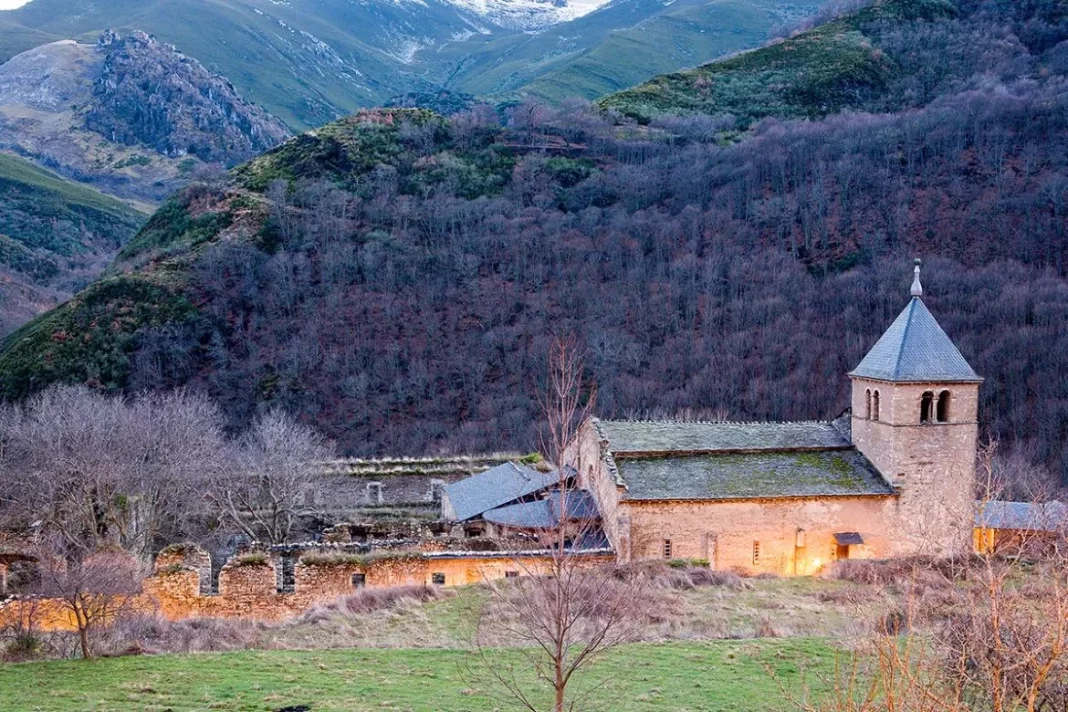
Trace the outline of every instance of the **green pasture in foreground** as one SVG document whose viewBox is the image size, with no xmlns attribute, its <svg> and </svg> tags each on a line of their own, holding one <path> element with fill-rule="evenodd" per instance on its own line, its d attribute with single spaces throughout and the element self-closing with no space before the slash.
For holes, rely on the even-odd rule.
<svg viewBox="0 0 1068 712">
<path fill-rule="evenodd" d="M 471 677 L 472 653 L 458 650 L 349 649 L 321 651 L 258 651 L 233 653 L 130 657 L 82 661 L 59 661 L 0 665 L 0 706 L 5 712 L 204 711 L 272 711 L 305 704 L 311 712 L 358 712 L 367 710 L 460 711 L 505 710 L 513 707 L 491 697 L 487 676 Z M 779 685 L 800 694 L 803 671 L 833 670 L 836 649 L 826 640 L 796 638 L 630 645 L 602 661 L 590 677 L 608 681 L 594 696 L 601 709 L 642 712 L 667 711 L 789 710 Z M 500 660 L 515 659 L 513 652 L 501 651 Z"/>
</svg>

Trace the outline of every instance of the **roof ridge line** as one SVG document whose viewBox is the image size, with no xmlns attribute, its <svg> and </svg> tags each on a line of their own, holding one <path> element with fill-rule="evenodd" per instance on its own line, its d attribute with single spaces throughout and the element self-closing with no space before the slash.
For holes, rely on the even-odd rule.
<svg viewBox="0 0 1068 712">
<path fill-rule="evenodd" d="M 628 419 L 626 420 L 615 420 L 599 421 L 605 423 L 659 424 L 670 424 L 674 425 L 683 424 L 726 425 L 763 425 L 806 424 L 821 424 L 832 425 L 835 419 L 812 419 L 790 420 L 750 420 L 746 421 L 736 420 L 690 420 L 668 419 Z"/>
<path fill-rule="evenodd" d="M 901 378 L 900 374 L 903 354 L 909 331 L 915 311 L 915 305 L 916 301 L 922 299 L 917 296 L 913 296 L 910 300 L 908 307 L 908 316 L 905 323 L 895 359 L 894 368 L 894 377 L 895 381 Z"/>
</svg>

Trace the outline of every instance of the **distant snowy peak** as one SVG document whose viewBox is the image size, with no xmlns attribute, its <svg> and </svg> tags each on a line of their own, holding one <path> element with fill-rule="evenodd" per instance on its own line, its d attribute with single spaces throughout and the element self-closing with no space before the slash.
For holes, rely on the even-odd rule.
<svg viewBox="0 0 1068 712">
<path fill-rule="evenodd" d="M 581 17 L 607 4 L 612 0 L 446 0 L 456 7 L 475 14 L 501 27 L 524 30 L 535 30 Z"/>
</svg>

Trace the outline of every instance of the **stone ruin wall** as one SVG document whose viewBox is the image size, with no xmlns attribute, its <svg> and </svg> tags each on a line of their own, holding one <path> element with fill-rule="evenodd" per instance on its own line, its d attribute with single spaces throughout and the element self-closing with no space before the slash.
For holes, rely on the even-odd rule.
<svg viewBox="0 0 1068 712">
<path fill-rule="evenodd" d="M 457 586 L 504 578 L 511 572 L 518 574 L 539 569 L 545 558 L 534 556 L 519 557 L 505 552 L 398 552 L 368 557 L 353 557 L 322 555 L 299 560 L 294 567 L 292 591 L 283 591 L 278 587 L 280 558 L 275 553 L 269 556 L 245 555 L 232 558 L 220 571 L 217 594 L 207 595 L 202 592 L 200 572 L 192 566 L 166 558 L 162 567 L 158 561 L 154 573 L 145 580 L 145 595 L 155 603 L 161 615 L 172 620 L 201 617 L 238 618 L 266 621 L 278 621 L 297 616 L 315 605 L 356 593 L 361 587 L 376 588 L 430 585 Z M 610 555 L 590 556 L 591 563 L 611 561 Z M 357 585 L 353 577 L 362 577 Z"/>
<path fill-rule="evenodd" d="M 315 502 L 342 518 L 351 517 L 356 514 L 373 517 L 378 512 L 387 513 L 398 510 L 410 510 L 414 513 L 436 513 L 440 503 L 440 487 L 469 477 L 506 462 L 522 459 L 516 452 L 476 456 L 364 459 L 340 459 L 324 463 L 324 478 L 329 484 L 329 502 Z"/>
<path fill-rule="evenodd" d="M 296 562 L 291 592 L 279 589 L 280 555 L 254 552 L 233 557 L 220 569 L 217 594 L 208 593 L 204 585 L 205 571 L 210 578 L 210 556 L 197 545 L 185 544 L 166 548 L 156 560 L 153 573 L 143 581 L 143 592 L 134 607 L 173 620 L 196 618 L 232 618 L 276 622 L 298 616 L 314 606 L 356 593 L 361 587 L 376 588 L 422 585 L 460 586 L 504 578 L 511 573 L 520 575 L 543 568 L 546 558 L 535 555 L 519 556 L 506 552 L 399 552 L 363 557 L 323 553 Z M 35 625 L 42 630 L 73 630 L 73 621 L 57 602 L 48 599 L 14 598 L 0 605 L 0 625 L 33 616 Z M 589 564 L 608 563 L 613 559 L 608 553 L 588 556 Z"/>
</svg>

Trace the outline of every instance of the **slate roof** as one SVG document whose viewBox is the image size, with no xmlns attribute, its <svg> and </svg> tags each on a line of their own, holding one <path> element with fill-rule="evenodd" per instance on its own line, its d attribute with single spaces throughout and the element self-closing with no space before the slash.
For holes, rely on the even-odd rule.
<svg viewBox="0 0 1068 712">
<path fill-rule="evenodd" d="M 841 424 L 825 421 L 737 423 L 733 422 L 627 421 L 597 420 L 595 424 L 602 440 L 608 440 L 610 450 L 618 457 L 630 454 L 647 454 L 681 452 L 699 452 L 795 450 L 810 450 L 852 447 Z"/>
<path fill-rule="evenodd" d="M 1068 506 L 1060 502 L 1050 502 L 1039 504 L 1005 501 L 990 501 L 986 502 L 978 502 L 974 520 L 976 526 L 994 529 L 1002 529 L 1024 531 L 1040 531 L 1051 532 L 1061 530 L 1068 525 Z"/>
<path fill-rule="evenodd" d="M 556 523 L 549 500 L 536 500 L 506 506 L 490 510 L 482 513 L 482 517 L 488 522 L 500 525 L 528 529 L 547 529 L 553 527 Z"/>
<path fill-rule="evenodd" d="M 464 521 L 533 494 L 558 482 L 558 476 L 555 472 L 543 473 L 528 467 L 509 462 L 460 481 L 446 485 L 443 489 L 451 504 L 457 521 Z"/>
<path fill-rule="evenodd" d="M 688 499 L 697 500 L 721 500 L 786 497 L 891 495 L 894 491 L 867 459 L 854 448 L 816 451 L 745 452 L 638 458 L 619 458 L 615 462 L 627 490 L 624 498 L 632 500 Z"/>
<path fill-rule="evenodd" d="M 509 505 L 484 512 L 482 516 L 486 521 L 500 525 L 531 529 L 544 529 L 553 527 L 559 524 L 564 502 L 559 490 L 555 490 L 545 499 Z M 591 494 L 584 490 L 570 490 L 565 498 L 569 520 L 584 520 L 591 521 L 599 518 L 599 512 L 595 501 Z"/>
<path fill-rule="evenodd" d="M 835 540 L 838 545 L 846 546 L 853 545 L 862 545 L 865 543 L 860 533 L 856 532 L 838 532 L 833 535 Z"/>
<path fill-rule="evenodd" d="M 853 371 L 848 375 L 893 382 L 979 382 L 984 380 L 977 375 L 919 297 L 914 297 Z"/>
<path fill-rule="evenodd" d="M 563 507 L 566 503 L 569 521 L 598 519 L 600 515 L 596 501 L 589 491 L 581 489 L 573 489 L 568 491 L 566 497 L 562 497 L 560 491 L 556 490 L 551 493 L 549 499 L 553 518 L 559 521 Z"/>
</svg>

